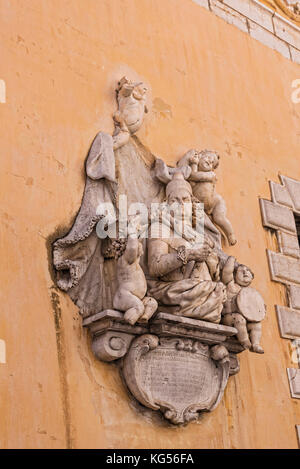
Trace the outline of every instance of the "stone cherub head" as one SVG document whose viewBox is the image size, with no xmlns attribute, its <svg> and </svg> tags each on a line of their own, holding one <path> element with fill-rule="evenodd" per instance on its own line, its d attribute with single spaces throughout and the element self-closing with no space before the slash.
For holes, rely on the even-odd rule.
<svg viewBox="0 0 300 469">
<path fill-rule="evenodd" d="M 177 163 L 177 167 L 183 168 L 186 165 L 191 167 L 193 171 L 201 171 L 205 172 L 212 171 L 218 167 L 219 163 L 220 155 L 215 151 L 207 150 L 200 151 L 193 149 L 187 152 Z"/>
<path fill-rule="evenodd" d="M 240 286 L 245 287 L 249 286 L 254 278 L 254 275 L 250 268 L 245 265 L 241 264 L 238 264 L 234 269 L 234 279 L 236 283 Z"/>
<path fill-rule="evenodd" d="M 252 271 L 245 265 L 237 263 L 233 256 L 229 256 L 226 261 L 222 271 L 222 282 L 226 285 L 227 291 L 227 298 L 222 313 L 222 324 L 229 326 L 234 326 L 237 330 L 237 338 L 241 345 L 246 349 L 250 349 L 254 352 L 259 353 L 264 353 L 263 349 L 260 344 L 261 334 L 261 326 L 260 321 L 264 318 L 265 312 L 265 305 L 259 293 L 251 287 L 249 287 L 254 277 Z"/>
<path fill-rule="evenodd" d="M 115 124 L 122 129 L 126 128 L 132 135 L 141 127 L 145 112 L 148 112 L 145 104 L 147 88 L 143 82 L 134 82 L 125 77 L 123 77 L 119 82 L 116 90 L 118 106 L 118 110 L 114 115 Z"/>
</svg>

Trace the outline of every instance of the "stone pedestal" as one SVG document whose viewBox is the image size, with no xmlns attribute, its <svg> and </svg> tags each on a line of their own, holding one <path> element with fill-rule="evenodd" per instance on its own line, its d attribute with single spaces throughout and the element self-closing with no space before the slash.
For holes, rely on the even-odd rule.
<svg viewBox="0 0 300 469">
<path fill-rule="evenodd" d="M 147 324 L 136 323 L 133 327 L 125 322 L 123 313 L 113 310 L 106 310 L 84 319 L 83 325 L 89 328 L 92 335 L 92 346 L 95 356 L 100 360 L 109 362 L 123 358 L 120 364 L 125 381 L 130 391 L 140 403 L 152 409 L 161 411 L 166 419 L 170 420 L 173 424 L 183 424 L 198 418 L 199 412 L 213 410 L 221 400 L 229 377 L 239 371 L 239 365 L 237 354 L 244 350 L 234 337 L 237 332 L 235 328 L 160 312 Z"/>
<path fill-rule="evenodd" d="M 83 326 L 88 328 L 92 336 L 92 348 L 95 355 L 99 360 L 110 362 L 118 359 L 122 357 L 126 354 L 131 343 L 134 337 L 140 335 L 148 333 L 149 331 L 148 325 L 139 325 L 131 326 L 123 320 L 124 314 L 118 311 L 112 310 L 105 310 L 83 320 Z"/>
</svg>

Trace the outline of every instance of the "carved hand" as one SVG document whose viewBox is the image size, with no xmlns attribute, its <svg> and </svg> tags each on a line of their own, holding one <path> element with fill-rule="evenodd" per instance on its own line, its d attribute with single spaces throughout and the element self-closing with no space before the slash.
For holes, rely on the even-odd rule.
<svg viewBox="0 0 300 469">
<path fill-rule="evenodd" d="M 189 261 L 193 260 L 201 262 L 205 261 L 207 258 L 211 253 L 213 248 L 212 244 L 209 240 L 205 240 L 202 246 L 193 248 L 187 249 L 187 257 Z"/>
<path fill-rule="evenodd" d="M 138 212 L 137 214 L 131 215 L 128 216 L 128 226 L 127 228 L 128 236 L 133 237 L 141 237 L 141 236 L 148 227 L 148 223 L 142 223 L 143 221 L 140 214 Z"/>
<path fill-rule="evenodd" d="M 199 156 L 197 151 L 195 150 L 192 154 L 190 158 L 189 159 L 189 163 L 192 164 L 198 165 L 199 161 Z"/>
<path fill-rule="evenodd" d="M 115 125 L 118 128 L 122 131 L 124 131 L 129 132 L 128 128 L 122 115 L 119 111 L 118 111 L 114 113 L 113 118 Z"/>
<path fill-rule="evenodd" d="M 113 116 L 114 121 L 115 125 L 115 130 L 113 136 L 113 149 L 115 150 L 119 148 L 127 143 L 130 137 L 130 131 L 129 131 L 124 119 L 119 111 L 117 111 Z"/>
<path fill-rule="evenodd" d="M 209 182 L 216 183 L 217 179 L 216 173 L 213 171 L 194 171 L 192 170 L 189 180 L 196 182 Z"/>
<path fill-rule="evenodd" d="M 217 176 L 215 172 L 213 171 L 207 171 L 209 172 L 205 172 L 203 176 L 206 181 L 217 182 Z"/>
</svg>

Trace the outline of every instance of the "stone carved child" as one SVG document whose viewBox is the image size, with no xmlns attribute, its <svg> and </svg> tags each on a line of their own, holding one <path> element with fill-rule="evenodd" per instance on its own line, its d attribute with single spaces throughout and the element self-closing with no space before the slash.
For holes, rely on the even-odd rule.
<svg viewBox="0 0 300 469">
<path fill-rule="evenodd" d="M 226 205 L 222 196 L 216 193 L 215 188 L 217 179 L 214 170 L 219 166 L 219 156 L 216 152 L 205 150 L 200 152 L 195 150 L 190 150 L 181 158 L 177 165 L 179 167 L 189 166 L 191 169 L 191 173 L 188 179 L 192 186 L 193 190 L 193 194 L 200 202 L 204 204 L 204 209 L 207 214 L 211 216 L 214 223 L 223 230 L 226 236 L 230 245 L 237 244 L 232 225 L 226 216 Z"/>
<path fill-rule="evenodd" d="M 128 236 L 125 250 L 119 258 L 117 262 L 117 279 L 118 287 L 113 299 L 113 305 L 114 309 L 125 312 L 124 317 L 125 321 L 133 326 L 139 319 L 139 322 L 147 322 L 153 315 L 157 309 L 158 304 L 154 298 L 145 296 L 147 291 L 147 284 L 145 276 L 140 263 L 140 259 L 143 253 L 143 247 L 137 236 L 137 222 L 132 220 L 128 227 Z"/>
<path fill-rule="evenodd" d="M 236 264 L 235 257 L 229 256 L 223 268 L 221 276 L 221 280 L 227 287 L 227 300 L 224 304 L 221 322 L 225 325 L 234 327 L 238 330 L 237 337 L 239 341 L 246 349 L 250 349 L 254 352 L 259 353 L 264 353 L 263 349 L 260 345 L 261 332 L 260 313 L 264 314 L 264 303 L 261 307 L 261 298 L 259 293 L 252 288 L 248 288 L 252 281 L 254 276 L 250 269 L 246 266 L 241 264 Z M 245 309 L 245 302 L 239 301 L 239 295 L 243 289 L 248 289 L 248 304 Z M 252 310 L 254 306 L 256 321 L 250 321 L 247 309 Z"/>
<path fill-rule="evenodd" d="M 115 130 L 113 136 L 113 146 L 114 150 L 118 149 L 129 141 L 130 135 L 134 134 L 140 127 L 142 125 L 144 114 L 148 112 L 146 104 L 146 95 L 147 87 L 141 82 L 133 82 L 124 76 L 118 83 L 118 86 L 116 91 L 117 95 L 118 109 L 114 114 L 113 117 L 115 125 Z"/>
</svg>

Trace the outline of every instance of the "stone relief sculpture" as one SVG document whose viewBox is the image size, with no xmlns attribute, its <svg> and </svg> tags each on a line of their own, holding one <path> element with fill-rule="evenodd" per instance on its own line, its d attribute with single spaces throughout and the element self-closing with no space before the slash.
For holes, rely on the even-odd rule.
<svg viewBox="0 0 300 469">
<path fill-rule="evenodd" d="M 115 276 L 115 267 L 114 250 L 118 247 L 110 245 L 98 237 L 96 231 L 96 224 L 103 218 L 103 214 L 98 209 L 104 203 L 110 203 L 117 208 L 119 194 L 127 196 L 128 205 L 134 202 L 148 204 L 152 201 L 161 201 L 163 197 L 161 184 L 153 180 L 150 173 L 150 168 L 154 158 L 133 135 L 140 128 L 146 110 L 145 103 L 145 95 L 146 89 L 142 83 L 133 83 L 124 78 L 119 83 L 116 91 L 118 106 L 118 111 L 114 114 L 115 130 L 113 136 L 99 131 L 92 144 L 85 164 L 86 174 L 86 183 L 81 207 L 72 228 L 68 234 L 54 243 L 53 250 L 53 261 L 57 274 L 57 284 L 62 290 L 67 292 L 79 308 L 83 317 L 111 307 L 116 283 L 110 278 Z M 136 178 L 132 168 L 140 175 Z"/>
<path fill-rule="evenodd" d="M 239 341 L 244 348 L 249 349 L 257 353 L 265 353 L 260 345 L 261 331 L 261 321 L 265 315 L 265 306 L 262 298 L 258 292 L 254 289 L 249 287 L 254 277 L 253 273 L 247 266 L 239 264 L 235 265 L 235 258 L 230 256 L 227 260 L 222 272 L 222 280 L 227 288 L 227 299 L 224 304 L 222 318 L 222 323 L 229 326 L 233 326 L 238 330 L 237 337 Z"/>
<path fill-rule="evenodd" d="M 213 242 L 206 236 L 202 243 L 198 245 L 190 238 L 176 236 L 174 236 L 174 227 L 170 232 L 170 237 L 159 236 L 148 238 L 148 264 L 149 274 L 148 287 L 150 295 L 156 299 L 161 306 L 160 310 L 168 311 L 172 313 L 197 319 L 203 319 L 216 323 L 220 322 L 222 306 L 225 299 L 225 289 L 222 283 L 212 281 L 206 261 L 209 257 L 214 246 Z M 172 179 L 166 186 L 167 204 L 172 205 L 175 201 L 181 204 L 191 202 L 192 189 L 189 183 L 185 181 L 181 173 L 175 173 Z M 155 231 L 159 233 L 159 227 L 155 227 Z M 187 220 L 184 227 L 187 227 Z"/>
<path fill-rule="evenodd" d="M 202 151 L 190 150 L 177 162 L 177 167 L 181 169 L 182 173 L 190 183 L 192 188 L 192 194 L 197 201 L 203 203 L 205 212 L 210 215 L 213 222 L 225 235 L 230 245 L 236 244 L 236 240 L 232 226 L 226 215 L 226 205 L 224 199 L 215 191 L 215 187 L 217 179 L 215 171 L 219 164 L 219 156 L 216 152 L 207 150 Z M 156 175 L 160 181 L 165 182 L 169 181 L 176 170 L 167 166 L 163 161 L 157 160 L 155 168 Z"/>
<path fill-rule="evenodd" d="M 226 216 L 226 207 L 224 199 L 215 191 L 215 186 L 217 179 L 216 175 L 214 171 L 219 165 L 219 155 L 215 152 L 206 150 L 200 151 L 191 150 L 184 155 L 179 161 L 177 165 L 180 166 L 187 164 L 191 167 L 191 173 L 188 179 L 190 181 L 193 188 L 193 194 L 197 199 L 198 201 L 203 203 L 205 212 L 212 217 L 212 221 L 225 233 L 230 245 L 236 244 L 236 240 L 231 223 Z"/>
<path fill-rule="evenodd" d="M 117 264 L 117 283 L 118 287 L 113 299 L 113 307 L 117 310 L 125 312 L 124 316 L 124 320 L 133 326 L 138 320 L 141 322 L 147 322 L 153 315 L 157 309 L 157 303 L 155 299 L 146 295 L 147 291 L 147 283 L 144 272 L 140 264 L 140 259 L 143 252 L 143 245 L 138 239 L 137 227 L 132 222 L 128 228 L 128 234 L 127 243 L 122 254 L 119 258 Z"/>
<path fill-rule="evenodd" d="M 156 158 L 144 147 L 135 134 L 142 124 L 146 107 L 146 88 L 142 82 L 133 82 L 123 77 L 118 84 L 116 91 L 118 109 L 114 115 L 115 130 L 112 136 L 100 131 L 93 142 L 86 161 L 86 183 L 81 207 L 70 232 L 53 244 L 53 262 L 57 275 L 57 285 L 70 296 L 79 308 L 83 318 L 83 326 L 88 328 L 92 336 L 92 348 L 97 359 L 105 361 L 117 360 L 130 393 L 144 406 L 162 413 L 165 418 L 174 424 L 183 424 L 198 418 L 200 412 L 213 410 L 222 398 L 229 376 L 240 371 L 237 354 L 247 349 L 263 354 L 260 344 L 261 328 L 260 322 L 265 314 L 265 306 L 259 293 L 250 286 L 253 276 L 252 272 L 222 250 L 221 231 L 225 234 L 230 244 L 235 244 L 236 240 L 231 224 L 226 216 L 225 201 L 215 191 L 216 176 L 214 171 L 220 159 L 216 152 L 189 150 L 174 167 L 168 167 L 161 158 Z"/>
</svg>

